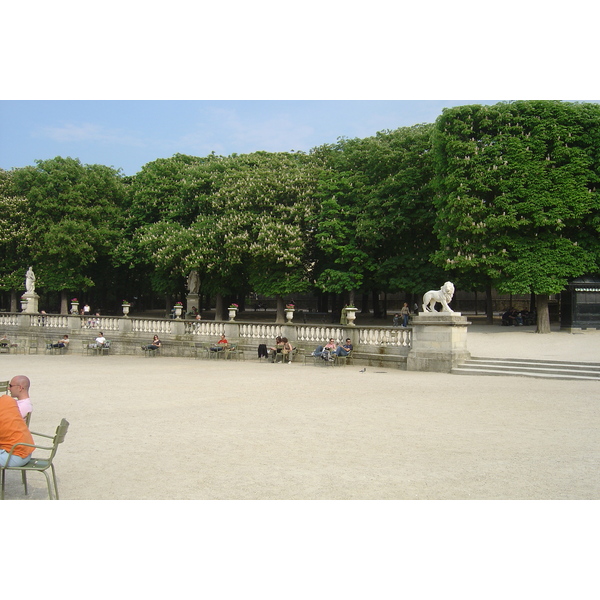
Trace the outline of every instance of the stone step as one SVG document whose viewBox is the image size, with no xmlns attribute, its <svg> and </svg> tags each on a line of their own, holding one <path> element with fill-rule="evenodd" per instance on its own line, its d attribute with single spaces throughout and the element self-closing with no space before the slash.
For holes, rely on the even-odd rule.
<svg viewBox="0 0 600 600">
<path fill-rule="evenodd" d="M 600 363 L 596 363 L 527 359 L 507 359 L 472 357 L 472 358 L 451 370 L 452 374 L 471 375 L 512 376 L 520 376 L 557 379 L 600 380 Z"/>
</svg>

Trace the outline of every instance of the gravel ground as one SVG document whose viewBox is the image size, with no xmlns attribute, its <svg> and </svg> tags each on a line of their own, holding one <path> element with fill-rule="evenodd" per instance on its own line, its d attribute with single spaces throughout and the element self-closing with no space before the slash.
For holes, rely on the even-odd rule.
<svg viewBox="0 0 600 600">
<path fill-rule="evenodd" d="M 125 356 L 1 355 L 2 380 L 22 373 L 32 378 L 32 430 L 52 433 L 63 416 L 70 421 L 70 430 L 55 459 L 61 499 L 334 499 L 599 499 L 598 467 L 600 456 L 600 382 L 539 380 L 513 377 L 474 377 L 373 368 L 350 366 L 336 368 L 262 363 L 255 359 L 237 362 Z M 469 331 L 469 349 L 473 356 L 525 357 L 599 362 L 600 332 L 535 334 L 529 329 L 474 326 Z M 7 473 L 7 499 L 46 499 L 46 483 L 42 474 L 30 474 L 30 494 L 25 496 L 17 473 Z"/>
</svg>

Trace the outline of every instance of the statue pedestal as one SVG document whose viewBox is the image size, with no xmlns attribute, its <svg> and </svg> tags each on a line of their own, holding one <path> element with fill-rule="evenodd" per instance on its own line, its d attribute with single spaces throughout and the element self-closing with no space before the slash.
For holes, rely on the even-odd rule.
<svg viewBox="0 0 600 600">
<path fill-rule="evenodd" d="M 416 371 L 450 372 L 452 368 L 470 358 L 470 354 L 467 350 L 467 326 L 471 323 L 458 312 L 420 312 L 412 321 L 412 346 L 407 357 L 407 370 Z"/>
<path fill-rule="evenodd" d="M 39 301 L 39 295 L 34 292 L 26 292 L 21 296 L 22 301 L 26 301 L 27 303 L 23 311 L 23 312 L 28 313 L 39 313 L 38 307 Z"/>
<path fill-rule="evenodd" d="M 186 297 L 186 313 L 191 313 L 193 307 L 197 307 L 196 308 L 200 313 L 199 304 L 199 295 L 197 294 L 189 293 Z"/>
</svg>

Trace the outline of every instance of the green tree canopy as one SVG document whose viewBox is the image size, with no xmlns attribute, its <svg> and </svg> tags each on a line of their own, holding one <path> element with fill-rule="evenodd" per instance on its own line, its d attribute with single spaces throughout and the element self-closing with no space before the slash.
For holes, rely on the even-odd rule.
<svg viewBox="0 0 600 600">
<path fill-rule="evenodd" d="M 507 293 L 547 295 L 561 292 L 570 278 L 598 270 L 600 256 L 597 232 L 597 222 L 600 206 L 597 190 L 598 164 L 591 147 L 589 131 L 600 125 L 600 107 L 550 101 L 509 102 L 491 106 L 464 106 L 446 110 L 436 123 L 435 148 L 438 183 L 436 232 L 441 246 L 434 258 L 438 264 L 473 279 L 486 279 L 499 290 Z"/>
<path fill-rule="evenodd" d="M 13 170 L 14 188 L 17 194 L 27 198 L 30 218 L 29 226 L 31 234 L 30 260 L 34 265 L 39 286 L 51 291 L 84 290 L 96 284 L 94 267 L 101 257 L 109 255 L 121 237 L 122 217 L 121 212 L 125 194 L 119 171 L 100 165 L 83 165 L 77 159 L 57 157 L 47 161 L 36 161 L 36 166 Z"/>
</svg>

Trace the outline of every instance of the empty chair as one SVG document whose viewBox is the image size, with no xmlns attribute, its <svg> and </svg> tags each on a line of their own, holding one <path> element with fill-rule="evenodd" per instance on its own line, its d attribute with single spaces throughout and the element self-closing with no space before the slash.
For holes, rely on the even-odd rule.
<svg viewBox="0 0 600 600">
<path fill-rule="evenodd" d="M 0 381 L 0 395 L 8 393 L 9 380 L 5 380 L 7 381 Z"/>
<path fill-rule="evenodd" d="M 55 469 L 53 463 L 58 447 L 64 440 L 70 423 L 64 417 L 56 430 L 56 432 L 53 436 L 32 432 L 32 435 L 45 438 L 52 440 L 52 445 L 48 446 L 25 444 L 17 444 L 12 447 L 7 460 L 7 465 L 16 446 L 22 445 L 34 447 L 34 455 L 38 450 L 48 452 L 48 456 L 44 458 L 33 456 L 27 464 L 22 466 L 10 466 L 0 467 L 1 473 L 1 478 L 0 499 L 4 500 L 5 480 L 5 475 L 7 470 L 21 471 L 23 484 L 25 489 L 25 494 L 28 494 L 26 475 L 27 471 L 35 471 L 42 472 L 46 478 L 48 487 L 49 499 L 59 499 Z M 52 473 L 52 481 L 47 471 L 49 468 Z"/>
</svg>

